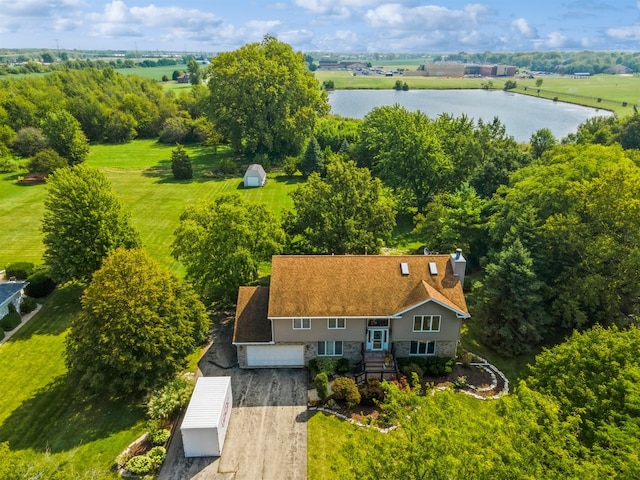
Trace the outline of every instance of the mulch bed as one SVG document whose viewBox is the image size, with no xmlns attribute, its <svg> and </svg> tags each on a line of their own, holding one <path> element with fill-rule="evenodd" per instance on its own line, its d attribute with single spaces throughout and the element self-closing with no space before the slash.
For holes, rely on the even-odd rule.
<svg viewBox="0 0 640 480">
<path fill-rule="evenodd" d="M 453 368 L 451 373 L 440 376 L 428 375 L 424 375 L 423 382 L 433 383 L 435 388 L 452 388 L 456 380 L 462 376 L 466 377 L 467 385 L 474 385 L 476 389 L 466 387 L 459 389 L 485 398 L 489 398 L 499 394 L 502 390 L 504 386 L 504 381 L 500 375 L 495 374 L 497 382 L 495 388 L 489 389 L 493 379 L 490 373 L 484 369 L 477 366 L 466 366 L 456 364 Z M 360 405 L 350 409 L 343 404 L 337 404 L 331 410 L 346 417 L 348 419 L 364 424 L 368 424 L 379 417 L 380 413 L 380 408 L 373 406 L 364 406 Z"/>
</svg>

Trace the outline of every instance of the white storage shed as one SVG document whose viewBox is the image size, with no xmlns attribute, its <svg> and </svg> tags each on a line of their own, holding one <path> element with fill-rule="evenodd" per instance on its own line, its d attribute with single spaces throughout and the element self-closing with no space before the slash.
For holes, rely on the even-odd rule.
<svg viewBox="0 0 640 480">
<path fill-rule="evenodd" d="M 181 428 L 185 457 L 196 457 L 217 456 L 221 455 L 232 410 L 232 400 L 231 377 L 199 377 L 182 423 Z"/>
<path fill-rule="evenodd" d="M 259 187 L 265 185 L 267 176 L 265 171 L 262 165 L 256 164 L 251 164 L 247 169 L 243 178 L 245 188 L 246 187 Z"/>
</svg>

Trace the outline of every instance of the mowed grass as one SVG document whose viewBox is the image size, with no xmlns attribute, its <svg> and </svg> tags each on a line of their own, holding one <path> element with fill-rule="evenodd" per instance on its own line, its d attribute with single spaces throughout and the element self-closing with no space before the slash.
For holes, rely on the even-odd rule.
<svg viewBox="0 0 640 480">
<path fill-rule="evenodd" d="M 397 81 L 406 82 L 410 89 L 480 89 L 485 80 L 476 78 L 452 78 L 409 76 L 398 75 L 390 77 L 379 75 L 352 75 L 351 72 L 343 71 L 327 71 L 317 70 L 314 75 L 320 83 L 331 80 L 334 82 L 335 89 L 393 89 Z"/>
<path fill-rule="evenodd" d="M 100 474 L 96 478 L 119 478 L 112 469 L 114 458 L 130 443 L 145 431 L 144 415 L 141 407 L 111 403 L 98 399 L 86 401 L 73 383 L 68 380 L 64 360 L 64 344 L 71 318 L 79 313 L 81 288 L 71 285 L 59 289 L 47 299 L 41 310 L 8 341 L 0 347 L 0 390 L 5 393 L 0 397 L 0 442 L 8 442 L 12 451 L 24 451 L 35 464 L 52 463 L 64 475 L 60 478 L 90 478 L 84 473 L 93 472 Z"/>
<path fill-rule="evenodd" d="M 170 160 L 173 147 L 160 144 L 152 140 L 140 140 L 121 145 L 92 145 L 87 164 L 101 170 L 111 182 L 112 189 L 123 205 L 131 214 L 133 224 L 140 232 L 143 244 L 152 256 L 176 273 L 181 273 L 181 265 L 171 257 L 170 247 L 180 216 L 186 207 L 200 201 L 209 201 L 222 193 L 235 192 L 252 202 L 263 202 L 278 218 L 283 210 L 292 209 L 293 203 L 289 194 L 301 180 L 269 173 L 267 186 L 260 188 L 246 189 L 242 187 L 242 167 L 236 176 L 220 179 L 204 177 L 206 172 L 215 170 L 220 159 L 231 156 L 231 152 L 223 146 L 216 155 L 210 148 L 187 145 L 186 149 L 193 163 L 194 179 L 179 182 L 173 179 Z M 44 248 L 40 231 L 47 185 L 18 186 L 15 182 L 17 175 L 6 175 L 0 179 L 0 209 L 12 214 L 0 216 L 0 268 L 15 261 L 29 261 L 40 264 Z"/>
<path fill-rule="evenodd" d="M 363 445 L 369 442 L 369 435 L 378 435 L 379 439 L 391 441 L 397 435 L 403 436 L 404 434 L 400 429 L 391 431 L 387 433 L 381 433 L 374 430 L 369 431 L 345 421 L 321 412 L 310 412 L 307 424 L 307 475 L 309 480 L 321 480 L 343 478 L 343 472 L 349 472 L 354 459 L 348 456 L 348 450 L 344 447 L 349 443 L 356 445 Z M 450 398 L 457 406 L 456 410 L 463 412 L 466 417 L 482 419 L 496 417 L 495 402 L 479 400 L 458 392 Z M 437 424 L 432 428 L 438 428 Z"/>
</svg>

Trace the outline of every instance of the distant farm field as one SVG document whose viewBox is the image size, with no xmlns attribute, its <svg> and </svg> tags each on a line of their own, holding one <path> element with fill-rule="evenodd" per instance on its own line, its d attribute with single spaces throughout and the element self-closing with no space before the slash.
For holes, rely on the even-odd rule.
<svg viewBox="0 0 640 480">
<path fill-rule="evenodd" d="M 122 145 L 93 145 L 86 164 L 99 168 L 111 182 L 113 190 L 127 210 L 131 212 L 133 224 L 140 231 L 143 243 L 152 256 L 175 272 L 181 272 L 181 266 L 170 256 L 170 245 L 181 214 L 187 206 L 195 202 L 212 199 L 223 192 L 237 192 L 248 200 L 265 203 L 270 210 L 279 216 L 283 210 L 292 209 L 292 200 L 289 194 L 299 181 L 277 174 L 269 174 L 267 186 L 261 188 L 249 189 L 242 188 L 242 176 L 240 172 L 234 177 L 221 179 L 205 177 L 205 172 L 215 170 L 220 159 L 231 154 L 228 149 L 222 147 L 216 155 L 208 148 L 197 146 L 186 148 L 193 162 L 194 179 L 186 181 L 174 181 L 169 163 L 173 147 L 159 144 L 151 140 L 141 140 Z M 17 174 L 0 176 L 0 209 L 7 214 L 0 216 L 0 269 L 12 262 L 20 260 L 41 263 L 43 248 L 40 227 L 43 214 L 46 185 L 21 186 L 16 184 Z"/>
</svg>

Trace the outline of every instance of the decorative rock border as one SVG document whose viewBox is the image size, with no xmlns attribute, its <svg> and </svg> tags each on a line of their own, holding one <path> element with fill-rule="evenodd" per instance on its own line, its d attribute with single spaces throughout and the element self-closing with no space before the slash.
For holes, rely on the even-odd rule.
<svg viewBox="0 0 640 480">
<path fill-rule="evenodd" d="M 346 421 L 352 424 L 362 428 L 370 428 L 375 429 L 382 433 L 387 433 L 394 430 L 398 428 L 397 426 L 392 426 L 388 428 L 381 428 L 375 425 L 367 424 L 362 423 L 337 412 L 331 409 L 323 407 L 308 407 L 308 411 L 319 411 L 324 413 L 333 415 L 339 419 Z"/>
<path fill-rule="evenodd" d="M 492 381 L 490 387 L 483 387 L 479 388 L 471 385 L 468 386 L 477 392 L 483 392 L 490 391 L 496 388 L 498 383 L 496 375 L 499 375 L 503 382 L 503 387 L 501 391 L 494 395 L 490 396 L 483 396 L 476 393 L 464 390 L 460 390 L 461 392 L 481 400 L 492 399 L 497 399 L 509 393 L 509 382 L 506 376 L 496 367 L 485 359 L 477 355 L 475 355 L 481 362 L 471 362 L 469 365 L 484 369 L 486 371 L 491 375 Z M 456 362 L 456 364 L 462 364 L 462 362 Z"/>
</svg>

